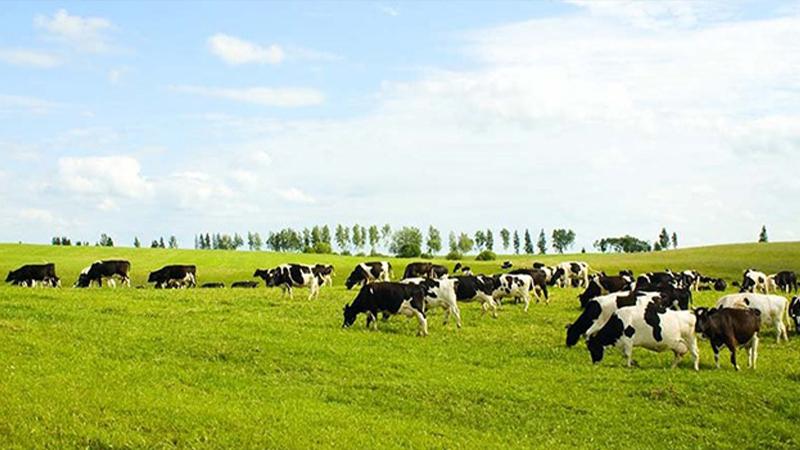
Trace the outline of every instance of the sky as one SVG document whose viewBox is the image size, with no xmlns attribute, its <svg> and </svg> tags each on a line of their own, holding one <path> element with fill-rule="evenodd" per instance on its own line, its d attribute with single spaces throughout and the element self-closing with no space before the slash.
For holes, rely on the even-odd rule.
<svg viewBox="0 0 800 450">
<path fill-rule="evenodd" d="M 755 241 L 763 224 L 773 241 L 800 239 L 800 2 L 668 2 L 571 0 L 564 2 L 115 2 L 4 2 L 0 25 L 0 242 L 48 242 L 56 234 L 94 243 L 102 232 L 124 245 L 176 234 L 182 247 L 192 246 L 195 233 L 260 231 L 343 223 L 436 226 L 444 232 L 484 229 L 574 229 L 577 250 L 603 237 L 630 234 L 653 242 L 662 227 L 677 233 L 682 246 Z"/>
</svg>

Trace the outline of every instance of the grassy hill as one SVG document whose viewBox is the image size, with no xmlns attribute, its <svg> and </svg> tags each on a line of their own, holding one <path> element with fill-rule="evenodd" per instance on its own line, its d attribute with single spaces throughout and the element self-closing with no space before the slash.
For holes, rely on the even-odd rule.
<svg viewBox="0 0 800 450">
<path fill-rule="evenodd" d="M 365 258 L 241 252 L 0 245 L 0 270 L 5 271 L 27 262 L 54 261 L 67 287 L 81 269 L 95 259 L 121 257 L 132 260 L 135 285 L 144 283 L 147 272 L 169 262 L 196 263 L 200 281 L 250 279 L 254 268 L 290 261 L 335 263 L 337 270 L 336 287 L 324 289 L 319 300 L 306 301 L 301 293 L 292 301 L 269 289 L 160 291 L 152 289 L 30 289 L 0 286 L 0 447 L 11 448 L 211 447 L 216 448 L 400 447 L 411 448 L 605 447 L 616 448 L 798 448 L 797 424 L 800 419 L 800 340 L 793 334 L 789 343 L 777 345 L 771 328 L 763 333 L 758 370 L 734 373 L 724 353 L 722 370 L 714 370 L 709 344 L 701 342 L 701 372 L 692 372 L 688 358 L 677 370 L 668 370 L 672 355 L 634 351 L 639 367 L 627 369 L 614 348 L 599 366 L 593 366 L 583 345 L 568 350 L 564 345 L 564 326 L 578 315 L 575 289 L 555 290 L 550 306 L 533 305 L 526 315 L 518 304 L 505 303 L 497 320 L 481 316 L 478 304 L 462 304 L 463 329 L 441 325 L 442 312 L 431 311 L 429 338 L 414 337 L 415 323 L 399 317 L 379 325 L 379 332 L 366 331 L 362 317 L 352 329 L 341 329 L 341 307 L 356 294 L 340 286 L 352 265 Z M 786 268 L 800 269 L 800 243 L 720 246 L 635 255 L 583 255 L 535 257 L 545 262 L 579 258 L 604 271 L 696 268 L 710 274 L 738 280 L 742 269 L 752 266 L 769 272 Z M 477 271 L 494 272 L 499 262 L 470 263 Z M 713 304 L 718 294 L 700 293 L 695 304 Z M 392 260 L 397 276 L 407 261 Z M 510 257 L 519 264 L 532 262 L 532 257 Z"/>
</svg>

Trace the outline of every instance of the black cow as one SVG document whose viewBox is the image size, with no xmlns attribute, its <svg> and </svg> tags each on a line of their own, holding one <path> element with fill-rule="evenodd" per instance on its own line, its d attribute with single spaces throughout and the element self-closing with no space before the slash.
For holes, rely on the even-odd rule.
<svg viewBox="0 0 800 450">
<path fill-rule="evenodd" d="M 221 282 L 208 282 L 203 284 L 199 287 L 204 288 L 224 288 L 225 284 Z"/>
<path fill-rule="evenodd" d="M 129 274 L 131 265 L 129 261 L 125 260 L 102 260 L 93 263 L 81 271 L 74 287 L 83 288 L 89 287 L 93 283 L 97 283 L 98 287 L 102 287 L 102 282 L 103 278 L 107 278 L 110 286 L 114 287 L 115 283 L 112 277 L 116 276 L 120 278 L 122 283 L 130 288 L 130 279 Z"/>
<path fill-rule="evenodd" d="M 521 268 L 513 270 L 507 273 L 514 275 L 518 275 L 520 274 L 529 275 L 533 279 L 533 283 L 532 287 L 535 289 L 537 288 L 542 291 L 546 301 L 549 305 L 549 295 L 547 287 L 547 273 L 541 269 L 531 269 Z M 535 295 L 538 303 L 539 297 L 538 293 L 534 291 L 534 295 Z"/>
<path fill-rule="evenodd" d="M 585 308 L 589 300 L 604 294 L 630 290 L 634 281 L 629 275 L 609 276 L 602 273 L 590 278 L 589 285 L 578 297 L 580 302 L 581 308 Z"/>
<path fill-rule="evenodd" d="M 507 270 L 505 269 L 509 269 L 514 266 L 513 265 L 511 261 L 509 261 L 507 260 L 502 263 L 501 268 L 502 269 Z"/>
<path fill-rule="evenodd" d="M 470 301 L 476 299 L 481 302 L 482 314 L 485 314 L 488 309 L 492 309 L 492 317 L 497 318 L 497 304 L 493 298 L 492 295 L 496 287 L 496 280 L 492 277 L 468 275 L 462 275 L 453 277 L 456 281 L 455 288 L 457 301 Z"/>
<path fill-rule="evenodd" d="M 164 288 L 187 287 L 196 287 L 196 265 L 168 265 L 150 273 L 148 277 L 148 283 L 155 283 L 155 288 L 159 289 Z"/>
<path fill-rule="evenodd" d="M 749 350 L 748 366 L 755 369 L 757 360 L 758 334 L 760 330 L 760 311 L 756 309 L 726 308 L 706 308 L 702 307 L 695 310 L 695 314 L 697 318 L 696 331 L 702 334 L 709 339 L 713 350 L 717 368 L 719 368 L 719 352 L 723 345 L 727 347 L 731 353 L 731 362 L 736 370 L 740 370 L 736 360 L 736 349 L 740 344 Z"/>
<path fill-rule="evenodd" d="M 267 270 L 261 269 L 257 269 L 252 276 L 262 278 L 265 283 L 265 287 L 281 287 L 284 293 L 293 298 L 293 287 L 309 287 L 309 300 L 319 296 L 320 288 L 319 278 L 315 275 L 313 266 L 298 264 L 284 264 L 275 268 Z"/>
<path fill-rule="evenodd" d="M 383 313 L 384 317 L 396 314 L 401 314 L 411 317 L 416 317 L 419 323 L 418 335 L 427 336 L 427 320 L 425 314 L 425 289 L 419 285 L 390 282 L 376 282 L 363 285 L 352 303 L 344 306 L 343 311 L 344 320 L 343 324 L 344 328 L 350 327 L 355 321 L 358 314 L 365 313 L 367 317 L 367 327 L 373 326 L 376 330 L 378 313 Z"/>
<path fill-rule="evenodd" d="M 54 263 L 47 263 L 43 264 L 31 264 L 25 265 L 15 270 L 9 272 L 5 282 L 21 286 L 33 287 L 38 283 L 44 286 L 49 286 L 53 287 L 60 286 L 60 279 L 56 274 Z"/>
<path fill-rule="evenodd" d="M 796 273 L 792 271 L 782 271 L 770 276 L 774 283 L 777 288 L 786 293 L 792 292 L 797 293 L 798 286 Z"/>
<path fill-rule="evenodd" d="M 447 275 L 449 271 L 446 267 L 428 262 L 414 262 L 408 264 L 405 269 L 403 277 L 404 279 L 409 278 L 422 277 L 439 279 Z"/>
<path fill-rule="evenodd" d="M 381 261 L 377 262 L 371 262 L 359 263 L 353 270 L 345 282 L 345 285 L 348 290 L 358 284 L 363 285 L 377 281 L 390 281 L 392 267 L 390 263 L 386 261 Z"/>
<path fill-rule="evenodd" d="M 258 281 L 236 281 L 231 284 L 231 288 L 256 288 L 260 285 Z"/>
<path fill-rule="evenodd" d="M 718 292 L 725 291 L 727 288 L 727 284 L 725 280 L 720 278 L 715 280 L 713 286 L 715 291 L 720 291 Z"/>
</svg>

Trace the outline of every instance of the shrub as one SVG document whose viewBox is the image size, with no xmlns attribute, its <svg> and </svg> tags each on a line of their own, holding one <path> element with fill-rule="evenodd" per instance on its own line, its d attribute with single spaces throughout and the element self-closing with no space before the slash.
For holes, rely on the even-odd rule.
<svg viewBox="0 0 800 450">
<path fill-rule="evenodd" d="M 333 252 L 330 244 L 323 242 L 319 242 L 309 247 L 304 248 L 304 253 L 323 254 L 330 254 Z"/>
<path fill-rule="evenodd" d="M 458 260 L 463 259 L 463 255 L 459 252 L 454 250 L 451 250 L 446 256 L 447 261 L 448 260 Z"/>
<path fill-rule="evenodd" d="M 433 259 L 434 256 L 432 254 L 428 253 L 422 253 L 420 256 L 421 259 Z"/>
<path fill-rule="evenodd" d="M 496 260 L 497 256 L 493 251 L 489 250 L 485 250 L 481 252 L 475 257 L 476 261 L 491 261 Z"/>
<path fill-rule="evenodd" d="M 397 256 L 406 258 L 413 257 L 419 257 L 422 252 L 421 248 L 423 239 L 421 231 L 414 227 L 403 227 L 402 229 L 394 233 L 392 242 L 389 250 Z"/>
</svg>

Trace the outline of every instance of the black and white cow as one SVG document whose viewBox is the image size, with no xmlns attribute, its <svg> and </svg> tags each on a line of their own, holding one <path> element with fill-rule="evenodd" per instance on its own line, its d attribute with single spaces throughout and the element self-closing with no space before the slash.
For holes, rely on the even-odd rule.
<svg viewBox="0 0 800 450">
<path fill-rule="evenodd" d="M 571 324 L 567 326 L 566 343 L 567 347 L 572 347 L 579 341 L 581 337 L 588 337 L 604 326 L 613 313 L 621 308 L 633 306 L 639 304 L 649 303 L 652 300 L 659 298 L 657 293 L 623 291 L 600 296 L 589 300 L 579 317 Z"/>
<path fill-rule="evenodd" d="M 334 267 L 333 265 L 315 264 L 313 270 L 314 274 L 317 276 L 319 284 L 322 286 L 333 286 Z"/>
<path fill-rule="evenodd" d="M 569 287 L 573 286 L 573 281 L 577 282 L 578 287 L 588 287 L 589 270 L 589 266 L 587 262 L 573 261 L 559 263 L 555 266 L 555 270 L 552 277 L 552 283 L 556 283 L 561 287 Z"/>
<path fill-rule="evenodd" d="M 503 262 L 501 266 L 501 269 L 505 270 L 509 269 L 513 267 L 513 265 L 511 261 L 506 260 L 506 261 Z"/>
<path fill-rule="evenodd" d="M 751 269 L 747 269 L 743 274 L 743 280 L 742 280 L 740 292 L 749 292 L 753 293 L 759 291 L 765 294 L 769 293 L 768 277 L 765 273 Z"/>
<path fill-rule="evenodd" d="M 788 314 L 791 319 L 794 323 L 796 332 L 800 334 L 800 297 L 794 296 L 791 301 L 788 308 Z"/>
<path fill-rule="evenodd" d="M 699 290 L 699 285 L 701 277 L 700 273 L 695 270 L 685 270 L 679 273 L 678 273 L 676 278 L 678 287 L 681 288 L 697 291 Z"/>
<path fill-rule="evenodd" d="M 553 286 L 555 282 L 553 279 L 556 269 L 555 267 L 545 265 L 544 263 L 538 262 L 534 262 L 532 266 L 535 269 L 542 271 L 545 275 L 545 281 L 548 286 Z"/>
<path fill-rule="evenodd" d="M 367 317 L 367 327 L 373 326 L 377 330 L 377 318 L 379 313 L 386 315 L 402 314 L 408 317 L 416 317 L 419 324 L 418 335 L 424 336 L 428 334 L 425 310 L 425 291 L 423 287 L 412 284 L 393 282 L 376 282 L 363 285 L 353 302 L 344 306 L 343 311 L 344 320 L 343 324 L 344 328 L 352 326 L 356 319 L 358 314 L 365 313 Z"/>
<path fill-rule="evenodd" d="M 589 285 L 578 297 L 582 308 L 585 308 L 588 301 L 598 296 L 616 292 L 631 290 L 634 280 L 629 275 L 609 276 L 602 273 L 601 274 L 590 277 Z"/>
<path fill-rule="evenodd" d="M 52 287 L 60 286 L 60 279 L 56 274 L 54 263 L 47 263 L 43 264 L 31 264 L 25 265 L 15 270 L 9 272 L 5 282 L 20 286 L 30 287 L 34 287 L 38 284 L 43 286 Z"/>
<path fill-rule="evenodd" d="M 545 303 L 549 305 L 549 293 L 547 287 L 547 275 L 545 271 L 536 268 L 532 269 L 521 268 L 510 271 L 509 274 L 516 275 L 526 275 L 530 276 L 533 282 L 532 285 L 532 289 L 537 302 L 538 303 L 541 298 L 538 291 L 541 291 L 545 299 Z"/>
<path fill-rule="evenodd" d="M 474 275 L 474 274 L 469 266 L 463 266 L 461 262 L 457 262 L 453 270 L 453 274 L 456 275 Z"/>
<path fill-rule="evenodd" d="M 495 289 L 496 282 L 494 278 L 480 275 L 477 276 L 471 275 L 452 277 L 456 281 L 455 288 L 457 301 L 467 301 L 478 300 L 481 304 L 482 314 L 485 314 L 487 310 L 491 309 L 492 313 L 492 317 L 497 318 L 497 304 L 491 296 Z"/>
<path fill-rule="evenodd" d="M 776 291 L 779 290 L 788 293 L 792 292 L 796 293 L 798 286 L 796 273 L 792 271 L 781 271 L 768 276 L 768 281 L 771 289 Z"/>
<path fill-rule="evenodd" d="M 667 270 L 663 272 L 650 272 L 640 275 L 636 280 L 636 285 L 644 284 L 649 286 L 670 285 L 677 287 L 677 280 L 672 271 Z"/>
<path fill-rule="evenodd" d="M 530 297 L 529 293 L 534 289 L 534 284 L 533 279 L 530 275 L 524 274 L 502 274 L 493 276 L 495 285 L 492 295 L 495 302 L 500 303 L 501 298 L 511 297 L 517 299 L 521 299 L 524 303 L 524 311 L 528 312 L 530 301 Z"/>
<path fill-rule="evenodd" d="M 390 263 L 386 261 L 381 261 L 377 262 L 371 262 L 359 263 L 353 270 L 345 282 L 346 289 L 350 289 L 357 284 L 363 285 L 377 281 L 390 281 L 392 267 Z"/>
<path fill-rule="evenodd" d="M 407 265 L 404 271 L 403 277 L 404 279 L 409 278 L 423 277 L 439 279 L 448 275 L 448 270 L 446 267 L 428 262 L 412 262 Z"/>
<path fill-rule="evenodd" d="M 309 288 L 309 294 L 308 299 L 319 297 L 320 287 L 319 278 L 315 275 L 313 266 L 301 264 L 283 264 L 271 269 L 258 269 L 254 272 L 253 277 L 259 277 L 263 279 L 265 283 L 265 287 L 281 287 L 284 294 L 288 294 L 290 298 L 293 298 L 293 287 L 305 287 Z"/>
<path fill-rule="evenodd" d="M 401 281 L 401 283 L 418 285 L 425 290 L 426 309 L 440 307 L 444 310 L 444 324 L 447 324 L 451 313 L 455 318 L 458 329 L 462 327 L 460 312 L 457 302 L 457 296 L 455 288 L 456 280 L 448 278 L 437 279 L 417 277 L 418 278 L 408 278 Z"/>
<path fill-rule="evenodd" d="M 259 285 L 259 281 L 254 281 L 249 280 L 245 281 L 236 281 L 231 284 L 231 288 L 257 288 Z"/>
<path fill-rule="evenodd" d="M 692 295 L 690 290 L 685 288 L 677 288 L 674 284 L 664 283 L 664 282 L 654 285 L 638 281 L 633 289 L 638 292 L 651 292 L 659 294 L 663 306 L 676 310 L 688 310 L 692 301 Z"/>
<path fill-rule="evenodd" d="M 155 271 L 151 272 L 148 277 L 148 283 L 155 283 L 155 288 L 159 289 L 163 288 L 196 287 L 196 265 L 167 265 Z"/>
<path fill-rule="evenodd" d="M 121 283 L 130 288 L 130 278 L 129 274 L 131 265 L 129 261 L 125 260 L 102 260 L 93 263 L 81 271 L 74 287 L 83 288 L 89 287 L 95 282 L 98 287 L 102 287 L 103 279 L 107 279 L 108 285 L 112 287 L 116 286 L 114 277 L 120 278 Z"/>
</svg>

